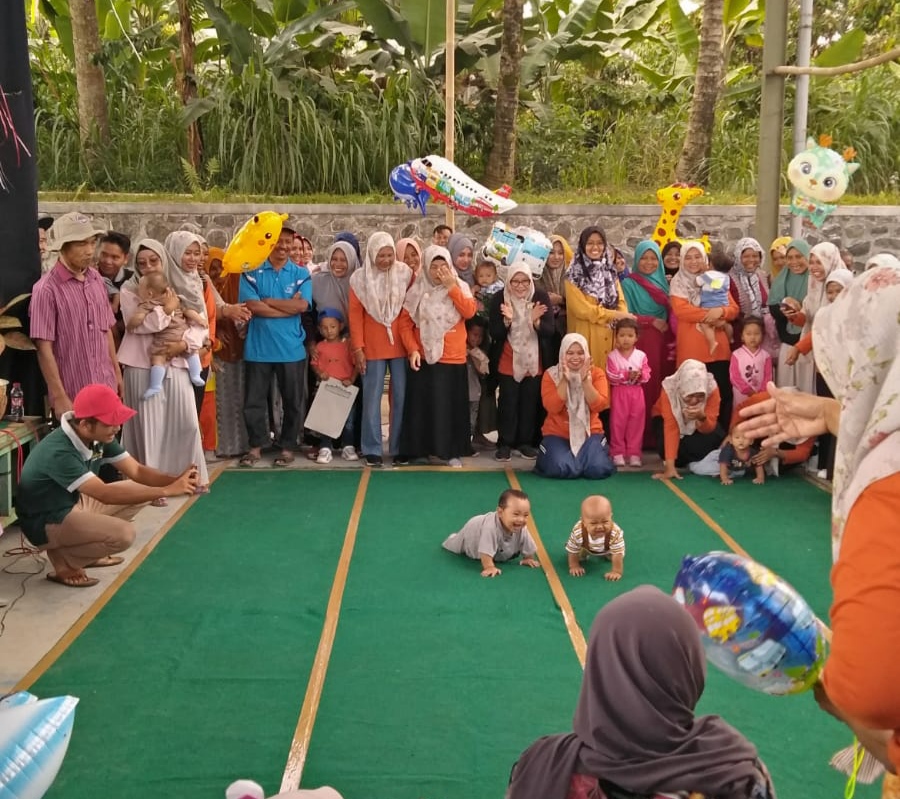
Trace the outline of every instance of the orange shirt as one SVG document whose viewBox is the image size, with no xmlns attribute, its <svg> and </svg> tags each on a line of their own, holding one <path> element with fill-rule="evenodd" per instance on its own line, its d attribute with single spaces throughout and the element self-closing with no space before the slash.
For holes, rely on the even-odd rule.
<svg viewBox="0 0 900 799">
<path fill-rule="evenodd" d="M 667 393 L 663 390 L 652 409 L 652 416 L 661 416 L 663 421 L 665 461 L 676 461 L 681 437 L 680 430 Z M 696 430 L 702 433 L 710 433 L 715 429 L 720 405 L 720 395 L 718 389 L 714 389 L 712 393 L 708 395 L 705 407 L 706 421 L 697 424 Z"/>
<path fill-rule="evenodd" d="M 695 306 L 682 297 L 672 296 L 671 300 L 672 310 L 678 320 L 676 335 L 676 364 L 680 366 L 686 359 L 693 359 L 706 363 L 717 361 L 729 361 L 731 356 L 731 344 L 724 329 L 716 329 L 716 341 L 718 345 L 714 353 L 710 353 L 708 343 L 704 335 L 696 327 L 697 323 L 702 322 L 710 310 Z M 724 317 L 728 321 L 733 321 L 739 316 L 740 308 L 730 294 Z"/>
<path fill-rule="evenodd" d="M 352 350 L 363 349 L 367 360 L 386 360 L 406 357 L 407 352 L 404 348 L 401 338 L 399 316 L 394 319 L 391 326 L 394 343 L 390 342 L 386 326 L 376 321 L 367 311 L 351 287 L 349 293 L 349 326 Z"/>
<path fill-rule="evenodd" d="M 474 297 L 464 295 L 460 287 L 456 285 L 448 289 L 448 294 L 461 317 L 459 321 L 445 333 L 442 357 L 437 362 L 444 364 L 465 364 L 467 356 L 467 349 L 466 345 L 467 335 L 465 321 L 475 315 L 476 303 Z M 400 333 L 403 344 L 408 352 L 424 352 L 418 329 L 407 311 L 402 309 L 399 319 Z"/>
<path fill-rule="evenodd" d="M 201 368 L 206 368 L 210 366 L 212 362 L 212 353 L 215 348 L 216 338 L 216 307 L 214 294 L 209 283 L 204 280 L 204 300 L 208 321 L 209 332 L 208 337 L 213 346 L 201 356 Z"/>
<path fill-rule="evenodd" d="M 568 411 L 566 403 L 560 398 L 556 383 L 548 370 L 543 375 L 541 385 L 542 404 L 548 413 L 542 427 L 542 435 L 547 436 L 557 436 L 568 440 L 570 432 Z M 590 434 L 603 434 L 603 427 L 599 417 L 599 413 L 609 407 L 609 389 L 606 375 L 604 370 L 594 366 L 591 371 L 592 383 L 598 394 L 597 400 L 589 405 L 590 417 Z"/>
<path fill-rule="evenodd" d="M 812 336 L 812 332 L 801 338 L 796 344 L 796 348 L 801 354 L 806 355 L 812 352 L 813 347 Z"/>
<path fill-rule="evenodd" d="M 853 505 L 846 523 L 840 555 L 831 575 L 834 598 L 831 610 L 833 638 L 823 678 L 829 698 L 843 714 L 869 728 L 894 731 L 888 752 L 892 763 L 900 769 L 900 690 L 897 683 L 897 665 L 900 660 L 900 537 L 896 533 L 900 517 L 900 473 L 895 473 L 868 486 Z"/>
</svg>

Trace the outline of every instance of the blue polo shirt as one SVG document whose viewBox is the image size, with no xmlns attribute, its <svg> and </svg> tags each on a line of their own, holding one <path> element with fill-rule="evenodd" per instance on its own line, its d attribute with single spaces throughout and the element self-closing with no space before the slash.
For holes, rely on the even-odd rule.
<svg viewBox="0 0 900 799">
<path fill-rule="evenodd" d="M 244 360 L 254 362 L 272 363 L 301 361 L 307 357 L 304 343 L 305 335 L 299 314 L 291 317 L 275 318 L 254 316 L 249 323 L 244 348 Z M 312 285 L 309 271 L 289 260 L 281 269 L 277 271 L 267 259 L 258 269 L 243 274 L 240 281 L 239 302 L 270 299 L 292 299 L 297 293 L 311 305 L 312 299 Z"/>
</svg>

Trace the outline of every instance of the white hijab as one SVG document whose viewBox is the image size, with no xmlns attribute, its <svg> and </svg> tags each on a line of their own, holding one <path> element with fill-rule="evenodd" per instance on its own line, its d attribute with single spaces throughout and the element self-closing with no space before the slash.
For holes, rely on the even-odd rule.
<svg viewBox="0 0 900 799">
<path fill-rule="evenodd" d="M 394 344 L 392 324 L 399 314 L 412 278 L 412 272 L 406 264 L 396 260 L 396 251 L 393 239 L 387 232 L 375 232 L 367 241 L 365 258 L 362 269 L 356 269 L 350 277 L 350 285 L 368 314 L 376 321 L 386 327 L 389 343 Z M 388 270 L 379 270 L 375 265 L 376 255 L 383 247 L 391 247 L 394 251 L 394 262 Z"/>
<path fill-rule="evenodd" d="M 810 249 L 810 256 L 815 255 L 825 269 L 825 275 L 821 281 L 814 277 L 810 269 L 808 273 L 808 288 L 807 293 L 802 303 L 802 310 L 806 317 L 806 322 L 804 328 L 804 333 L 810 332 L 814 318 L 820 308 L 826 304 L 825 295 L 825 288 L 830 274 L 836 269 L 844 268 L 844 264 L 840 256 L 840 249 L 831 242 L 821 242 Z"/>
<path fill-rule="evenodd" d="M 458 277 L 449 252 L 446 248 L 430 244 L 425 250 L 423 256 L 423 265 L 408 292 L 403 306 L 409 313 L 419 332 L 424 351 L 425 359 L 428 364 L 437 363 L 443 355 L 444 337 L 462 318 L 446 288 L 442 283 L 433 281 L 430 275 L 430 267 L 435 258 L 442 258 L 453 271 L 457 285 L 466 297 L 471 297 L 471 292 L 467 283 Z"/>
<path fill-rule="evenodd" d="M 204 284 L 198 270 L 188 272 L 182 268 L 181 261 L 186 250 L 194 243 L 201 245 L 203 241 L 199 235 L 185 230 L 181 230 L 170 233 L 163 244 L 170 258 L 166 263 L 166 277 L 169 284 L 185 306 L 206 317 L 206 309 L 204 293 Z"/>
<path fill-rule="evenodd" d="M 855 502 L 869 485 L 900 470 L 900 323 L 897 318 L 900 307 L 900 269 L 900 264 L 873 268 L 858 276 L 833 302 L 819 310 L 813 326 L 813 343 L 817 365 L 841 407 L 832 498 L 832 522 L 833 556 L 837 560 L 846 521 Z"/>
<path fill-rule="evenodd" d="M 687 300 L 693 305 L 698 306 L 700 301 L 701 290 L 697 283 L 697 275 L 690 274 L 684 267 L 685 255 L 691 250 L 697 250 L 703 257 L 704 263 L 708 264 L 708 258 L 704 246 L 700 241 L 689 240 L 683 242 L 680 255 L 680 268 L 673 278 L 670 285 L 670 296 L 680 297 Z"/>
<path fill-rule="evenodd" d="M 584 443 L 590 435 L 590 410 L 584 396 L 584 391 L 580 375 L 575 374 L 570 377 L 567 388 L 567 409 L 569 421 L 569 442 L 572 453 L 577 456 Z M 560 347 L 558 364 L 547 370 L 557 385 L 563 375 L 563 366 L 566 354 L 573 344 L 579 344 L 582 348 L 586 358 L 591 357 L 587 341 L 583 335 L 576 333 L 569 333 L 563 337 Z"/>
<path fill-rule="evenodd" d="M 535 288 L 532 274 L 530 268 L 522 262 L 517 262 L 507 266 L 503 297 L 503 302 L 513 308 L 513 316 L 508 335 L 513 357 L 513 377 L 516 382 L 521 382 L 527 375 L 538 376 L 540 372 L 540 364 L 538 335 L 533 323 L 531 313 Z M 513 292 L 509 284 L 515 275 L 524 275 L 531 281 L 527 295 L 520 300 Z"/>
<path fill-rule="evenodd" d="M 704 397 L 704 403 L 717 387 L 715 380 L 702 362 L 692 359 L 686 359 L 674 374 L 662 380 L 662 387 L 669 399 L 673 413 L 678 424 L 680 436 L 689 436 L 695 432 L 697 424 L 696 420 L 683 418 L 685 407 L 683 398 L 693 394 L 703 393 Z"/>
</svg>

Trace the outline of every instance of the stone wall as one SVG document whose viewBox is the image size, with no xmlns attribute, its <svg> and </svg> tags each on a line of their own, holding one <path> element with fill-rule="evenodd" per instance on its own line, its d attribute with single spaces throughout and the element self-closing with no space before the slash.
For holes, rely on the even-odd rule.
<svg viewBox="0 0 900 799">
<path fill-rule="evenodd" d="M 269 206 L 242 204 L 160 203 L 74 203 L 43 202 L 40 209 L 55 216 L 77 209 L 89 214 L 108 228 L 122 231 L 136 240 L 145 237 L 161 239 L 187 222 L 200 225 L 212 245 L 223 246 L 250 215 Z M 431 205 L 425 217 L 398 204 L 383 205 L 286 205 L 271 209 L 288 213 L 295 228 L 312 240 L 316 253 L 321 254 L 339 230 L 351 230 L 363 240 L 373 231 L 386 230 L 397 238 L 411 236 L 427 242 L 435 225 L 444 222 L 444 207 Z M 632 252 L 637 243 L 651 234 L 660 213 L 659 206 L 624 205 L 616 206 L 586 205 L 523 205 L 499 218 L 509 226 L 527 225 L 549 234 L 558 232 L 574 244 L 585 225 L 600 224 L 607 231 L 610 242 Z M 842 206 L 826 222 L 821 231 L 808 231 L 803 235 L 812 245 L 826 239 L 852 251 L 859 269 L 870 254 L 886 251 L 900 255 L 900 206 Z M 685 237 L 707 232 L 729 250 L 741 237 L 754 234 L 755 210 L 753 206 L 699 206 L 688 206 L 680 217 L 678 231 Z M 455 227 L 482 242 L 489 233 L 493 222 L 457 213 Z M 786 207 L 781 208 L 781 230 L 790 231 L 791 215 Z"/>
</svg>

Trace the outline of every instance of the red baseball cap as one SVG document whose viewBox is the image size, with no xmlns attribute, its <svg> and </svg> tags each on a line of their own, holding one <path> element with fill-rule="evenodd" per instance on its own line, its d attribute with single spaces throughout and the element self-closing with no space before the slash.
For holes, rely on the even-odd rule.
<svg viewBox="0 0 900 799">
<path fill-rule="evenodd" d="M 76 419 L 95 418 L 102 423 L 113 426 L 122 424 L 135 415 L 136 411 L 124 405 L 114 390 L 105 385 L 91 384 L 83 388 L 75 397 L 73 403 L 73 413 Z"/>
</svg>

